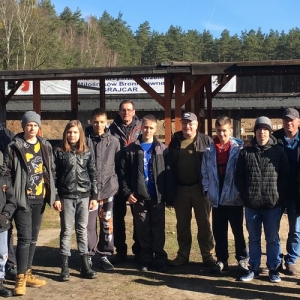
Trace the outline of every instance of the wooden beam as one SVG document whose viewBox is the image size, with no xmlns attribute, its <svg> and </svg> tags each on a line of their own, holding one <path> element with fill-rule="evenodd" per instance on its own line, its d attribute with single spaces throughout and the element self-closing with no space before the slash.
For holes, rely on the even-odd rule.
<svg viewBox="0 0 300 300">
<path fill-rule="evenodd" d="M 165 97 L 164 101 L 165 117 L 165 144 L 167 145 L 170 143 L 171 139 L 172 129 L 171 110 L 171 93 L 172 95 L 171 86 L 171 80 L 170 76 L 165 76 L 164 79 L 165 82 L 164 87 L 165 88 L 164 93 Z"/>
<path fill-rule="evenodd" d="M 212 84 L 211 80 L 211 76 L 210 76 L 208 81 L 206 82 L 205 86 L 207 102 L 207 113 L 208 131 L 208 135 L 211 136 L 212 136 L 212 103 L 211 88 L 211 84 Z"/>
<path fill-rule="evenodd" d="M 181 110 L 182 104 L 181 106 L 182 92 L 182 79 L 180 76 L 176 76 L 175 79 L 175 131 L 177 131 L 181 130 L 181 122 L 180 124 L 181 116 Z"/>
<path fill-rule="evenodd" d="M 194 84 L 190 90 L 182 97 L 181 102 L 181 106 L 183 106 L 188 100 L 189 99 L 195 94 L 195 92 L 201 88 L 201 86 L 205 85 L 205 83 L 209 80 L 210 76 L 208 75 L 203 75 L 198 77 L 200 78 L 198 79 L 194 82 Z"/>
<path fill-rule="evenodd" d="M 227 81 L 225 84 L 220 84 L 212 93 L 212 98 L 214 98 L 219 91 L 235 76 L 233 75 L 229 75 L 226 77 Z"/>
<path fill-rule="evenodd" d="M 16 85 L 15 89 L 12 89 L 9 93 L 5 98 L 5 104 L 7 104 L 12 97 L 22 84 L 25 81 L 23 80 L 19 80 Z"/>
<path fill-rule="evenodd" d="M 71 79 L 71 118 L 77 120 L 78 118 L 78 92 L 77 83 L 77 79 Z"/>
<path fill-rule="evenodd" d="M 136 76 L 132 76 L 132 77 L 137 83 L 138 84 L 155 100 L 163 107 L 165 106 L 164 98 L 162 97 L 151 87 L 140 77 Z"/>
</svg>

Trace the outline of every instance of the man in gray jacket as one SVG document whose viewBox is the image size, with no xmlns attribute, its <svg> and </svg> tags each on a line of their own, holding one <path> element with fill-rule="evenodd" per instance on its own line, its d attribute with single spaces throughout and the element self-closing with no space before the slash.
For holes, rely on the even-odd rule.
<svg viewBox="0 0 300 300">
<path fill-rule="evenodd" d="M 111 135 L 107 128 L 107 114 L 103 109 L 98 108 L 93 111 L 91 121 L 92 126 L 88 127 L 86 130 L 87 141 L 90 148 L 94 150 L 95 156 L 98 185 L 98 195 L 99 205 L 98 210 L 90 211 L 89 216 L 88 229 L 88 244 L 90 259 L 94 256 L 97 251 L 100 255 L 100 264 L 104 270 L 114 270 L 113 266 L 107 257 L 113 254 L 114 249 L 113 226 L 113 204 L 114 196 L 117 192 L 119 187 L 115 166 L 115 158 L 120 149 L 119 139 Z M 97 216 L 99 216 L 100 224 L 100 229 L 99 238 L 98 240 L 97 227 Z"/>
</svg>

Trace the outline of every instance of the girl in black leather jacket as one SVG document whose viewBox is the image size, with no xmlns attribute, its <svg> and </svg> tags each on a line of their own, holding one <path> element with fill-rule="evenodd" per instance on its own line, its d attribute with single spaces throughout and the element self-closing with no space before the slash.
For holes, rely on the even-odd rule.
<svg viewBox="0 0 300 300">
<path fill-rule="evenodd" d="M 61 144 L 54 149 L 54 156 L 56 168 L 56 188 L 60 199 L 55 201 L 54 208 L 60 212 L 61 222 L 60 245 L 60 252 L 62 260 L 62 268 L 60 278 L 63 281 L 69 281 L 68 258 L 71 255 L 70 246 L 73 224 L 75 219 L 75 227 L 77 243 L 79 252 L 82 262 L 81 273 L 81 277 L 92 279 L 96 277 L 96 272 L 92 270 L 88 262 L 87 228 L 89 209 L 96 209 L 97 205 L 97 183 L 95 161 L 93 150 L 86 145 L 84 132 L 81 123 L 77 120 L 73 120 L 67 124 L 63 134 L 63 140 Z"/>
</svg>

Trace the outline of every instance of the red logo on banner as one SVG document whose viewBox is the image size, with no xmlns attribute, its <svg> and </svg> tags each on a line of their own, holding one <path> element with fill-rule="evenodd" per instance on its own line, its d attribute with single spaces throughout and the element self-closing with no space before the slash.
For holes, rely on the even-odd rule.
<svg viewBox="0 0 300 300">
<path fill-rule="evenodd" d="M 25 92 L 29 91 L 30 85 L 30 81 L 24 81 L 21 86 L 21 90 L 24 92 Z"/>
</svg>

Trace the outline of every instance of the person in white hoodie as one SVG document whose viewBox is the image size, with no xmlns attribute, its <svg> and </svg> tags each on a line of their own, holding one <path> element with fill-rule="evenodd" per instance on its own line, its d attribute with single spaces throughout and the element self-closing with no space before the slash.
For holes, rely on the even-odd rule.
<svg viewBox="0 0 300 300">
<path fill-rule="evenodd" d="M 248 254 L 243 231 L 243 205 L 238 192 L 234 184 L 234 174 L 237 160 L 240 150 L 243 145 L 243 141 L 236 138 L 231 137 L 232 129 L 232 124 L 231 119 L 226 116 L 219 116 L 215 121 L 216 136 L 204 154 L 201 168 L 202 178 L 203 190 L 210 202 L 212 207 L 212 227 L 215 240 L 215 249 L 217 258 L 217 262 L 210 270 L 211 273 L 217 274 L 228 270 L 228 260 L 229 256 L 228 249 L 228 223 L 229 221 L 235 240 L 235 257 L 238 262 L 238 266 L 243 270 L 248 269 Z"/>
</svg>

